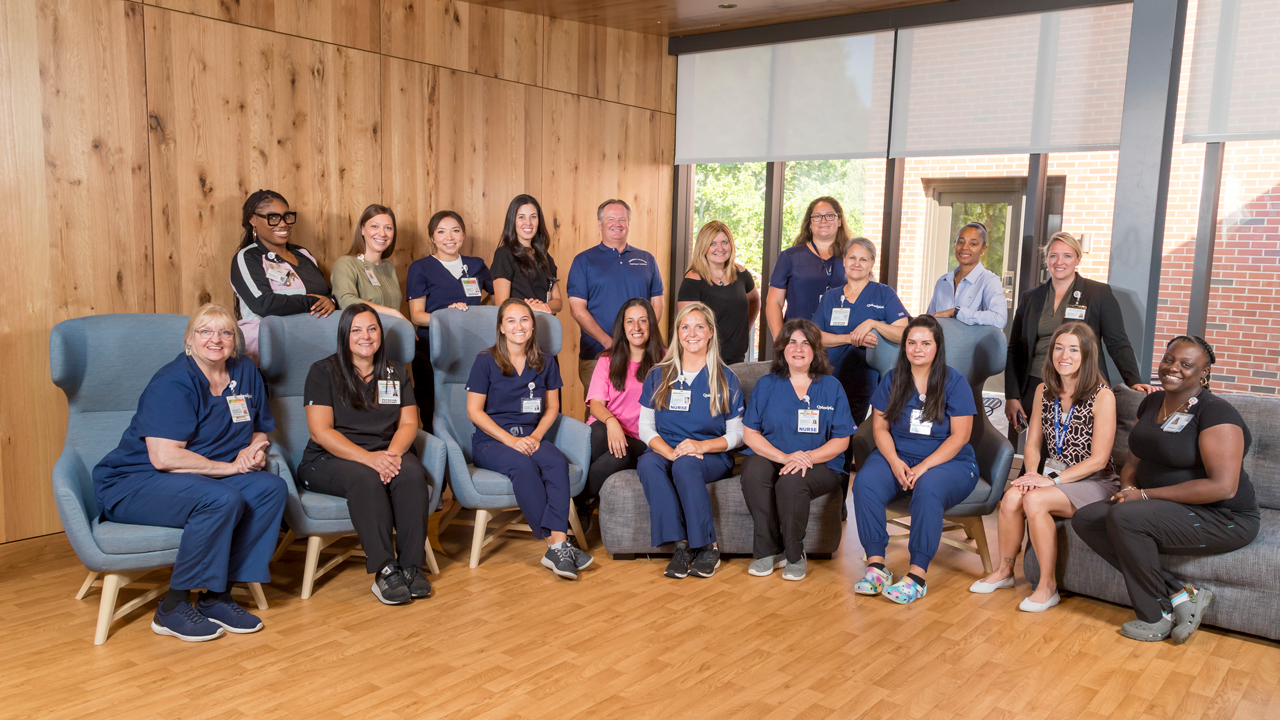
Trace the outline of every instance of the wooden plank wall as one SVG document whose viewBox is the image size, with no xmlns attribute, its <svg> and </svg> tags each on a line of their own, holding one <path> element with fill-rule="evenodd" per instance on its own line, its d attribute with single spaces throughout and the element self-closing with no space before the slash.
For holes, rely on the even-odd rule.
<svg viewBox="0 0 1280 720">
<path fill-rule="evenodd" d="M 402 282 L 409 262 L 429 252 L 425 223 L 437 209 L 455 209 L 467 219 L 471 254 L 492 258 L 508 201 L 522 191 L 539 197 L 553 227 L 553 255 L 565 275 L 574 255 L 598 241 L 594 210 L 605 197 L 624 197 L 635 208 L 630 239 L 668 265 L 676 66 L 666 54 L 665 39 L 447 0 L 0 0 L 0 199 L 18 212 L 0 244 L 21 274 L 0 287 L 0 355 L 6 363 L 0 386 L 0 540 L 9 541 L 60 531 L 48 478 L 65 436 L 66 400 L 48 379 L 48 330 L 63 319 L 109 312 L 190 312 L 207 300 L 230 304 L 229 263 L 241 237 L 241 205 L 248 192 L 265 186 L 282 192 L 301 216 L 296 237 L 316 254 L 325 269 L 349 248 L 358 212 L 373 201 L 395 208 L 401 233 L 396 261 Z M 565 307 L 564 406 L 582 416 L 582 391 L 576 373 L 577 330 Z"/>
</svg>

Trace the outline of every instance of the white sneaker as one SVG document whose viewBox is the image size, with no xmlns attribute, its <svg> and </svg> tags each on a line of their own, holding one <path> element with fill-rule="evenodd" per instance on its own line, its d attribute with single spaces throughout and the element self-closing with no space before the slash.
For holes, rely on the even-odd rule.
<svg viewBox="0 0 1280 720">
<path fill-rule="evenodd" d="M 980 580 L 973 583 L 968 590 L 972 593 L 985 594 L 992 593 L 999 589 L 1010 589 L 1014 587 L 1015 583 L 1013 576 L 994 583 L 988 583 Z"/>
<path fill-rule="evenodd" d="M 1022 600 L 1019 606 L 1019 610 L 1032 613 L 1043 612 L 1060 603 L 1060 596 L 1056 591 L 1049 600 L 1043 603 L 1038 603 L 1030 601 L 1029 597 Z"/>
</svg>

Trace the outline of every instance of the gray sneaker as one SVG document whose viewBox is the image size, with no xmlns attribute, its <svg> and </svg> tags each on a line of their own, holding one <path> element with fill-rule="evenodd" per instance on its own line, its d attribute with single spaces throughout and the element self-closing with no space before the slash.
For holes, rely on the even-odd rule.
<svg viewBox="0 0 1280 720">
<path fill-rule="evenodd" d="M 1172 611 L 1174 626 L 1170 634 L 1174 644 L 1183 644 L 1198 629 L 1206 610 L 1213 598 L 1212 592 L 1207 589 L 1187 586 L 1186 590 L 1190 596 L 1190 600 L 1174 607 Z"/>
<path fill-rule="evenodd" d="M 593 557 L 583 550 L 573 545 L 568 545 L 574 554 L 574 560 L 576 569 L 580 571 L 591 565 L 593 561 Z"/>
<path fill-rule="evenodd" d="M 753 560 L 748 569 L 749 574 L 753 576 L 762 577 L 771 575 L 775 569 L 782 568 L 786 563 L 784 555 L 772 555 Z"/>
<path fill-rule="evenodd" d="M 577 580 L 577 571 L 574 550 L 566 544 L 558 548 L 549 547 L 541 560 L 541 564 L 549 569 L 558 576 L 571 580 Z"/>
<path fill-rule="evenodd" d="M 797 581 L 804 579 L 807 569 L 807 558 L 803 556 L 797 563 L 787 562 L 783 571 L 782 576 L 784 580 Z"/>
<path fill-rule="evenodd" d="M 1136 640 L 1146 642 L 1159 642 L 1169 637 L 1173 627 L 1173 621 L 1162 617 L 1157 623 L 1149 623 L 1136 619 L 1123 624 L 1120 631 L 1123 636 Z"/>
</svg>

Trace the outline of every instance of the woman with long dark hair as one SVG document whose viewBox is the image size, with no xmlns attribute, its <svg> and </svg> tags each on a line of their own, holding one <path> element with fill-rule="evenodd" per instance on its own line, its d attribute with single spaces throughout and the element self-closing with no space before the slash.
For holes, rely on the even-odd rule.
<svg viewBox="0 0 1280 720">
<path fill-rule="evenodd" d="M 884 377 L 871 400 L 876 447 L 855 477 L 853 489 L 858 534 L 869 563 L 863 578 L 855 584 L 855 593 L 866 595 L 882 594 L 901 605 L 911 603 L 927 594 L 925 575 L 942 538 L 943 511 L 965 499 L 979 481 L 974 450 L 968 443 L 977 410 L 971 388 L 961 372 L 947 366 L 943 330 L 935 318 L 926 314 L 909 321 L 894 369 Z M 895 584 L 885 566 L 885 552 L 889 538 L 886 528 L 886 508 L 893 500 L 910 495 L 911 532 L 909 544 L 911 569 Z"/>
<path fill-rule="evenodd" d="M 398 605 L 431 596 L 431 586 L 424 573 L 426 529 L 430 493 L 425 469 L 413 448 L 418 429 L 418 412 L 407 368 L 387 360 L 381 319 L 372 306 L 360 303 L 346 307 L 339 320 L 336 353 L 312 364 L 304 389 L 304 403 L 310 438 L 298 468 L 299 480 L 312 491 L 346 498 L 352 521 L 365 553 L 367 571 L 375 576 L 372 591 L 383 604 Z"/>
<path fill-rule="evenodd" d="M 585 488 L 574 502 L 580 515 L 589 518 L 604 483 L 614 473 L 634 467 L 647 446 L 638 439 L 641 389 L 650 371 L 663 358 L 664 350 L 658 328 L 658 320 L 647 298 L 633 298 L 625 303 L 614 322 L 611 347 L 599 356 L 586 397 L 590 416 L 587 423 L 591 426 L 591 464 Z"/>
<path fill-rule="evenodd" d="M 558 286 L 558 270 L 555 262 L 549 253 L 550 238 L 540 204 L 532 195 L 522 194 L 515 197 L 509 205 L 500 242 L 494 253 L 492 267 L 494 290 L 494 302 L 499 305 L 510 297 L 522 298 L 534 311 L 555 314 L 561 310 L 563 302 Z"/>
<path fill-rule="evenodd" d="M 495 345 L 481 352 L 475 360 L 467 384 L 467 414 L 475 426 L 472 456 L 477 467 L 510 477 L 517 503 L 533 534 L 548 545 L 541 563 L 558 576 L 576 581 L 578 572 L 591 564 L 591 556 L 567 542 L 568 516 L 571 507 L 568 462 L 559 449 L 542 439 L 559 417 L 562 381 L 557 360 L 554 355 L 544 355 L 537 342 L 537 326 L 532 309 L 522 299 L 510 298 L 499 307 Z"/>
<path fill-rule="evenodd" d="M 364 303 L 381 313 L 404 319 L 401 309 L 403 297 L 395 266 L 389 259 L 396 247 L 396 219 L 393 211 L 388 207 L 378 204 L 370 204 L 362 213 L 357 223 L 352 245 L 348 253 L 334 261 L 331 278 L 335 297 L 340 308 L 344 309 L 354 304 Z"/>
<path fill-rule="evenodd" d="M 771 335 L 776 336 L 785 320 L 796 318 L 811 319 L 824 293 L 845 284 L 845 270 L 842 262 L 846 245 L 851 237 L 841 205 L 835 198 L 824 196 L 813 200 L 806 210 L 800 231 L 790 248 L 779 254 L 770 276 L 770 287 L 765 302 L 766 317 Z"/>
<path fill-rule="evenodd" d="M 232 263 L 230 280 L 238 301 L 239 325 L 244 334 L 247 355 L 257 358 L 258 325 L 262 317 L 306 313 L 325 318 L 337 308 L 329 286 L 315 258 L 302 246 L 290 242 L 298 214 L 290 209 L 284 197 L 276 191 L 261 189 L 249 195 L 242 207 L 243 237 Z"/>
</svg>

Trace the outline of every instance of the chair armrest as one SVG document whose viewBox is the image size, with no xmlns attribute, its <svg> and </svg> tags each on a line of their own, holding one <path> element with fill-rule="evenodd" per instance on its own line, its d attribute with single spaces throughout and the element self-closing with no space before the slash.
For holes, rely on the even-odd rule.
<svg viewBox="0 0 1280 720">
<path fill-rule="evenodd" d="M 427 472 L 428 483 L 430 487 L 429 512 L 434 512 L 439 506 L 442 493 L 446 480 L 448 450 L 444 441 L 419 429 L 414 445 L 420 459 Z"/>
<path fill-rule="evenodd" d="M 988 512 L 993 511 L 1007 489 L 1014 453 L 1012 444 L 988 423 L 982 437 L 978 443 L 973 445 L 980 474 L 991 486 L 991 495 L 984 504 Z M 981 421 L 987 422 L 984 416 Z"/>
<path fill-rule="evenodd" d="M 861 468 L 869 456 L 876 448 L 871 418 L 869 418 L 859 426 L 858 430 L 850 440 L 853 451 L 853 468 L 855 472 Z"/>
<path fill-rule="evenodd" d="M 282 478 L 285 482 L 287 491 L 286 504 L 284 511 L 284 518 L 290 526 L 296 528 L 304 524 L 303 518 L 304 514 L 298 490 L 296 479 L 287 461 L 277 444 L 273 442 L 269 447 L 266 469 Z"/>
<path fill-rule="evenodd" d="M 580 421 L 562 414 L 550 430 L 548 434 L 554 444 L 566 457 L 570 464 L 577 465 L 584 473 L 590 468 L 591 438 L 591 432 L 588 425 Z"/>
<path fill-rule="evenodd" d="M 91 522 L 98 512 L 96 498 L 83 496 L 83 488 L 92 487 L 90 472 L 76 450 L 67 445 L 55 464 L 52 476 L 56 507 L 67 538 L 80 560 L 91 569 L 100 565 L 100 558 L 103 554 L 92 534 Z"/>
<path fill-rule="evenodd" d="M 437 413 L 433 429 L 435 437 L 444 443 L 446 456 L 446 475 L 455 497 L 463 507 L 474 508 L 479 506 L 481 499 L 474 486 L 466 457 L 460 445 L 451 433 L 449 424 L 441 421 L 441 416 Z"/>
</svg>

